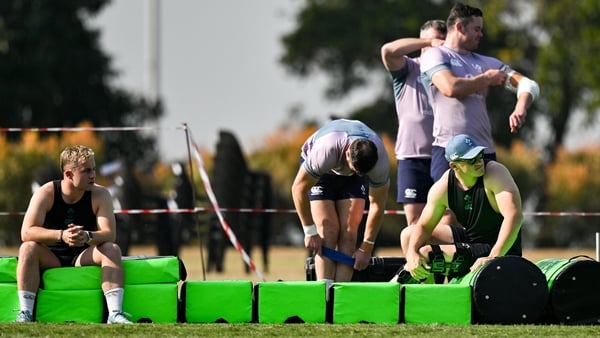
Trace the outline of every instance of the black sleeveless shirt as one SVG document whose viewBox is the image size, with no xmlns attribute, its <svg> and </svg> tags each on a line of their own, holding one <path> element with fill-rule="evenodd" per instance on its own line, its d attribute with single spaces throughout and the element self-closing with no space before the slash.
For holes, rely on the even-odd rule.
<svg viewBox="0 0 600 338">
<path fill-rule="evenodd" d="M 52 207 L 46 214 L 44 223 L 44 227 L 50 229 L 67 229 L 68 225 L 72 223 L 78 225 L 84 226 L 84 230 L 93 231 L 97 230 L 97 219 L 92 206 L 92 195 L 91 191 L 86 191 L 80 200 L 72 204 L 67 204 L 62 197 L 61 180 L 53 180 L 54 190 L 54 199 Z M 61 251 L 66 253 L 70 251 L 64 249 L 75 249 L 75 251 L 82 251 L 81 248 L 70 248 L 63 242 L 47 245 L 54 251 Z M 87 244 L 83 248 L 84 249 L 88 246 Z"/>
<path fill-rule="evenodd" d="M 450 170 L 448 180 L 448 199 L 449 207 L 455 214 L 459 222 L 465 227 L 467 239 L 468 243 L 486 243 L 493 246 L 497 239 L 503 219 L 502 215 L 494 210 L 490 204 L 485 191 L 483 176 L 478 178 L 475 185 L 466 191 L 462 190 L 453 170 Z M 517 238 L 512 246 L 506 255 L 522 255 L 521 240 L 521 232 L 520 229 Z"/>
</svg>

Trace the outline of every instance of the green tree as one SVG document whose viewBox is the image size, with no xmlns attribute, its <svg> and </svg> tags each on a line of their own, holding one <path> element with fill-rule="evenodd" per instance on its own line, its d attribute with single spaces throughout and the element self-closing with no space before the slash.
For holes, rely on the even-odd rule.
<svg viewBox="0 0 600 338">
<path fill-rule="evenodd" d="M 380 86 L 380 93 L 373 103 L 365 107 L 360 107 L 351 112 L 339 112 L 343 115 L 359 118 L 376 130 L 387 132 L 390 135 L 395 135 L 395 125 L 389 122 L 390 117 L 395 117 L 392 91 L 380 59 L 379 49 L 384 43 L 402 36 L 416 36 L 420 26 L 426 19 L 446 17 L 446 8 L 428 1 L 362 1 L 358 0 L 314 1 L 309 0 L 297 16 L 297 28 L 281 38 L 285 50 L 280 62 L 292 73 L 300 77 L 306 77 L 318 73 L 325 73 L 329 79 L 325 96 L 332 100 L 340 99 L 367 86 Z"/>
<path fill-rule="evenodd" d="M 306 5 L 297 15 L 297 28 L 282 38 L 285 51 L 280 61 L 292 74 L 303 77 L 322 72 L 331 79 L 324 95 L 331 100 L 342 98 L 368 86 L 380 87 L 378 93 L 371 103 L 341 114 L 362 120 L 377 130 L 393 136 L 396 132 L 396 124 L 389 123 L 391 118 L 395 117 L 395 106 L 389 76 L 381 64 L 380 47 L 385 43 L 401 37 L 416 37 L 423 22 L 434 18 L 445 19 L 454 1 L 376 1 L 340 0 L 336 1 L 306 1 Z M 521 11 L 530 2 L 480 1 L 473 3 L 484 10 L 486 35 L 478 49 L 480 53 L 498 56 L 515 68 L 531 76 L 532 68 L 529 61 L 535 53 L 535 46 L 522 37 L 528 26 L 516 20 L 509 26 L 498 19 L 495 13 L 504 13 L 500 18 L 518 18 Z M 515 96 L 503 90 L 494 88 L 488 97 L 490 117 L 494 126 L 494 140 L 507 147 L 514 138 L 509 131 L 507 118 L 511 112 L 506 108 L 514 106 Z M 528 125 L 525 130 L 532 127 Z"/>
<path fill-rule="evenodd" d="M 540 167 L 533 181 L 542 183 L 538 185 L 525 185 L 532 190 L 522 192 L 524 198 L 538 201 L 536 210 L 546 210 L 549 183 L 546 175 L 547 169 L 554 164 L 557 152 L 567 136 L 567 127 L 574 112 L 584 111 L 591 121 L 596 117 L 600 99 L 600 81 L 597 75 L 596 51 L 600 48 L 600 2 L 592 0 L 576 1 L 560 0 L 488 1 L 463 1 L 484 11 L 484 37 L 477 52 L 497 57 L 538 82 L 541 88 L 541 96 L 529 111 L 528 122 L 517 135 L 509 134 L 507 118 L 514 106 L 514 95 L 498 87 L 490 89 L 488 100 L 489 113 L 493 128 L 493 137 L 498 144 L 507 148 L 515 141 L 521 140 L 530 146 L 537 146 L 542 149 Z M 436 18 L 445 19 L 454 1 L 365 1 L 355 0 L 317 1 L 307 0 L 297 17 L 297 27 L 282 38 L 285 50 L 280 62 L 292 73 L 303 78 L 316 73 L 324 73 L 330 80 L 325 96 L 333 100 L 343 97 L 368 86 L 380 86 L 381 91 L 371 104 L 339 114 L 362 120 L 380 132 L 394 135 L 397 126 L 389 121 L 395 116 L 392 93 L 389 80 L 380 60 L 379 49 L 383 43 L 401 37 L 416 36 L 421 22 Z M 531 141 L 540 129 L 550 134 L 548 143 L 534 145 Z M 549 128 L 539 127 L 547 123 Z"/>
<path fill-rule="evenodd" d="M 546 190 L 541 193 L 539 206 L 541 210 L 551 205 L 547 191 L 551 190 L 553 183 L 548 176 L 548 171 L 557 160 L 557 154 L 567 135 L 567 128 L 572 112 L 583 111 L 590 122 L 597 118 L 600 105 L 600 80 L 597 75 L 600 70 L 595 57 L 600 50 L 600 2 L 591 0 L 577 1 L 579 2 L 538 0 L 536 4 L 536 25 L 537 39 L 540 44 L 540 49 L 536 62 L 538 75 L 544 95 L 543 108 L 545 117 L 551 129 L 550 139 L 544 148 L 547 160 L 540 169 Z M 580 130 L 586 126 L 578 126 Z M 558 228 L 554 232 L 561 232 Z M 582 208 L 581 211 L 590 211 Z"/>
<path fill-rule="evenodd" d="M 88 25 L 89 19 L 97 14 L 108 4 L 109 0 L 65 0 L 59 1 L 37 0 L 7 0 L 0 3 L 0 125 L 12 127 L 76 127 L 80 122 L 89 121 L 96 127 L 115 126 L 140 126 L 161 116 L 162 110 L 160 103 L 151 103 L 122 89 L 114 87 L 111 82 L 118 75 L 112 67 L 110 57 L 103 52 L 99 45 L 100 32 Z M 104 137 L 107 159 L 122 158 L 151 161 L 158 159 L 154 149 L 154 137 L 137 133 L 105 133 Z M 11 140 L 17 140 L 19 135 L 15 133 L 10 135 Z"/>
</svg>

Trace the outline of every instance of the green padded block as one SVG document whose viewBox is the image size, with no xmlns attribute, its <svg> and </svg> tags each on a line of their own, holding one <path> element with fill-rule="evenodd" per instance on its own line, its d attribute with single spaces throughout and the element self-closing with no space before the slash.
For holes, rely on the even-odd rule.
<svg viewBox="0 0 600 338">
<path fill-rule="evenodd" d="M 16 283 L 0 283 L 0 299 L 2 300 L 0 303 L 0 322 L 13 322 L 17 316 L 18 312 L 20 306 L 17 291 L 17 287 Z"/>
<path fill-rule="evenodd" d="M 186 278 L 182 276 L 180 269 L 185 269 L 177 256 L 158 256 L 154 257 L 134 256 L 124 256 L 122 262 L 124 273 L 124 284 L 144 284 L 167 283 L 175 283 Z"/>
<path fill-rule="evenodd" d="M 463 276 L 454 278 L 449 281 L 448 284 L 457 285 L 466 285 L 473 286 L 480 270 L 480 268 L 478 269 L 470 272 Z"/>
<path fill-rule="evenodd" d="M 184 302 L 185 321 L 189 323 L 213 323 L 217 322 L 236 323 L 247 323 L 252 321 L 252 299 L 253 283 L 250 281 L 238 280 L 229 280 L 225 281 L 186 281 L 182 286 L 180 299 Z"/>
<path fill-rule="evenodd" d="M 16 278 L 17 258 L 16 256 L 0 256 L 0 283 L 16 283 Z"/>
<path fill-rule="evenodd" d="M 399 322 L 400 304 L 400 284 L 396 283 L 368 282 L 357 283 L 355 282 L 337 282 L 333 284 L 333 294 L 332 321 L 334 324 L 341 323 L 389 323 L 394 324 Z"/>
<path fill-rule="evenodd" d="M 326 318 L 325 282 L 321 281 L 292 281 L 286 282 L 279 281 L 275 282 L 258 282 L 255 287 L 255 299 L 256 303 L 257 319 L 259 323 L 296 323 L 300 322 L 309 323 L 324 323 Z"/>
<path fill-rule="evenodd" d="M 471 287 L 468 285 L 454 284 L 407 284 L 402 287 L 402 292 L 404 323 L 429 324 L 454 324 L 467 325 L 471 323 Z"/>
<path fill-rule="evenodd" d="M 45 270 L 42 276 L 42 283 L 41 288 L 48 290 L 90 290 L 101 289 L 102 277 L 102 269 L 98 266 L 84 266 L 82 267 L 65 267 L 53 268 Z"/>
<path fill-rule="evenodd" d="M 90 323 L 99 323 L 103 322 L 104 308 L 104 296 L 101 289 L 91 290 L 51 290 L 39 289 L 36 303 L 35 318 L 37 322 L 67 322 Z"/>
<path fill-rule="evenodd" d="M 130 314 L 129 320 L 136 322 L 171 323 L 176 323 L 178 315 L 178 285 L 175 283 L 164 283 L 160 284 L 148 284 L 124 285 L 123 311 Z"/>
</svg>

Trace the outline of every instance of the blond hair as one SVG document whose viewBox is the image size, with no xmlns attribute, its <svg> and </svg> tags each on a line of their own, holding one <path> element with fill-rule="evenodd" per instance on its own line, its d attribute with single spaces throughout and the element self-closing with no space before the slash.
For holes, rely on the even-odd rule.
<svg viewBox="0 0 600 338">
<path fill-rule="evenodd" d="M 86 146 L 82 145 L 77 145 L 73 146 L 66 147 L 61 153 L 60 158 L 60 167 L 63 172 L 68 165 L 72 165 L 76 166 L 83 162 L 87 161 L 88 159 L 93 158 L 95 154 L 92 149 Z"/>
</svg>

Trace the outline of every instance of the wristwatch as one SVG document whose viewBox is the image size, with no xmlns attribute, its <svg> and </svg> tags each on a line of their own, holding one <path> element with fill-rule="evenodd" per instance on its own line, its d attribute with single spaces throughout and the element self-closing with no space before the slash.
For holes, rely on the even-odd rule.
<svg viewBox="0 0 600 338">
<path fill-rule="evenodd" d="M 93 238 L 93 233 L 89 231 L 86 231 L 87 237 L 88 237 L 87 244 L 90 244 L 92 242 Z"/>
</svg>

